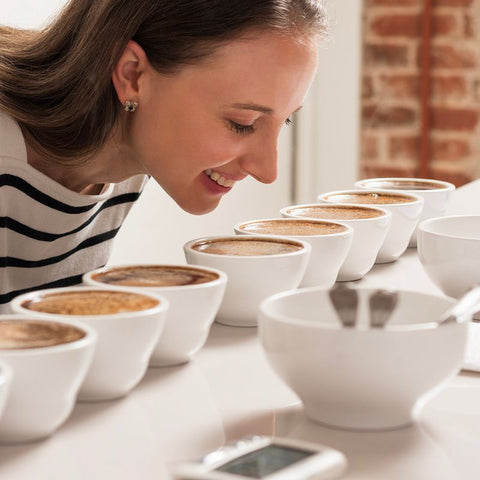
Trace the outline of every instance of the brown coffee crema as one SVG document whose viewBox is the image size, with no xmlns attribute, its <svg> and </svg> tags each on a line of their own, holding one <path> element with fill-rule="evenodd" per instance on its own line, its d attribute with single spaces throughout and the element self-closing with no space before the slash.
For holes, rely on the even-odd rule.
<svg viewBox="0 0 480 480">
<path fill-rule="evenodd" d="M 365 183 L 366 188 L 377 189 L 408 190 L 416 190 L 420 191 L 427 190 L 435 190 L 444 189 L 448 188 L 444 185 L 433 181 L 428 181 L 417 180 L 419 181 L 411 180 L 373 180 Z"/>
<path fill-rule="evenodd" d="M 388 205 L 410 203 L 416 202 L 417 199 L 406 194 L 383 193 L 379 192 L 370 192 L 366 191 L 362 192 L 335 194 L 330 195 L 324 198 L 337 203 L 373 204 L 378 205 Z"/>
<path fill-rule="evenodd" d="M 111 268 L 106 271 L 96 273 L 91 276 L 92 280 L 107 284 L 123 286 L 148 287 L 158 287 L 181 286 L 193 285 L 206 283 L 214 281 L 220 278 L 218 274 L 206 270 L 196 269 L 190 267 L 153 265 L 145 265 L 143 266 L 136 266 Z"/>
<path fill-rule="evenodd" d="M 210 254 L 223 255 L 246 256 L 255 256 L 274 255 L 291 253 L 304 249 L 301 244 L 286 240 L 264 239 L 261 240 L 245 237 L 227 239 L 210 240 L 199 242 L 193 245 L 192 248 L 197 251 Z"/>
<path fill-rule="evenodd" d="M 304 236 L 313 235 L 326 235 L 344 232 L 348 229 L 345 226 L 328 222 L 301 220 L 296 221 L 278 219 L 280 220 L 274 220 L 246 223 L 239 228 L 243 231 L 261 234 L 288 235 Z"/>
<path fill-rule="evenodd" d="M 21 305 L 22 307 L 31 310 L 45 313 L 67 315 L 101 315 L 140 311 L 153 308 L 160 304 L 160 301 L 140 293 L 128 292 L 122 292 L 111 290 L 94 290 L 82 289 L 78 291 L 74 291 L 43 294 L 25 301 Z"/>
<path fill-rule="evenodd" d="M 365 207 L 360 207 L 345 205 L 334 205 L 324 206 L 318 205 L 288 209 L 287 213 L 290 215 L 330 220 L 352 220 L 374 218 L 385 216 L 385 213 L 373 208 Z"/>
<path fill-rule="evenodd" d="M 74 342 L 85 337 L 86 333 L 82 330 L 74 326 L 55 322 L 31 319 L 33 320 L 0 320 L 0 349 L 8 350 L 17 349 L 27 349 L 47 347 Z"/>
</svg>

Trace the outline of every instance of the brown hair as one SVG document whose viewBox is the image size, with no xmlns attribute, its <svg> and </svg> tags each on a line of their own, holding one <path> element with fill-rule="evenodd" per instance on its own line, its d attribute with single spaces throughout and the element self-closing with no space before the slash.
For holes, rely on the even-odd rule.
<svg viewBox="0 0 480 480">
<path fill-rule="evenodd" d="M 94 155 L 103 145 L 117 121 L 122 108 L 118 100 L 111 79 L 114 68 L 129 40 L 133 39 L 144 49 L 151 64 L 159 71 L 167 74 L 186 64 L 198 62 L 213 52 L 214 48 L 250 29 L 269 29 L 300 37 L 314 37 L 326 33 L 326 20 L 321 0 L 71 0 L 56 19 L 43 30 L 31 31 L 0 27 L 0 109 L 13 117 L 21 126 L 36 150 L 60 162 Z"/>
</svg>

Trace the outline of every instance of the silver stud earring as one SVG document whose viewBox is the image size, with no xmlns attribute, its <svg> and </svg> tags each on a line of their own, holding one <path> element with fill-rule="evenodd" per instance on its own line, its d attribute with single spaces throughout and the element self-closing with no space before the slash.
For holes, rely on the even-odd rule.
<svg viewBox="0 0 480 480">
<path fill-rule="evenodd" d="M 128 112 L 135 112 L 138 106 L 138 102 L 134 101 L 126 100 L 124 103 L 124 110 Z"/>
</svg>

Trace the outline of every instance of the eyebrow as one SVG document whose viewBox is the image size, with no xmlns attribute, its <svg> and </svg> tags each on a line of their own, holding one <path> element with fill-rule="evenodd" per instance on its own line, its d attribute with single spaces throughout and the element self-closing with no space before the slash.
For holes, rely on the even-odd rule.
<svg viewBox="0 0 480 480">
<path fill-rule="evenodd" d="M 268 115 L 272 115 L 274 112 L 274 110 L 268 107 L 253 103 L 236 103 L 232 105 L 230 105 L 234 108 L 246 110 L 251 110 L 260 112 Z M 301 109 L 303 105 L 301 105 L 295 110 L 291 113 L 293 114 L 297 112 Z"/>
</svg>

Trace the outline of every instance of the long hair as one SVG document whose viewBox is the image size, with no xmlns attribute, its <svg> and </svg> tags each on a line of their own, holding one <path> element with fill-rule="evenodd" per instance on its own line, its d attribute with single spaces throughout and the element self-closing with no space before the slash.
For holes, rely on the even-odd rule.
<svg viewBox="0 0 480 480">
<path fill-rule="evenodd" d="M 275 30 L 296 37 L 322 36 L 327 30 L 326 16 L 320 0 L 70 0 L 55 20 L 42 30 L 35 31 L 23 30 L 0 26 L 0 109 L 13 117 L 20 125 L 36 150 L 61 163 L 92 156 L 103 146 L 119 117 L 122 109 L 111 80 L 112 73 L 129 40 L 133 39 L 143 48 L 152 66 L 161 73 L 169 74 L 184 65 L 199 62 L 214 51 L 216 47 L 250 29 Z"/>
</svg>

